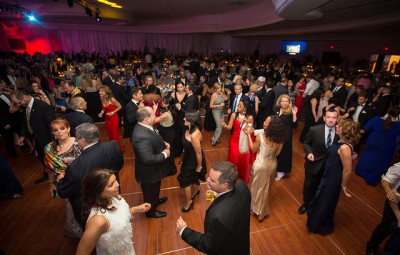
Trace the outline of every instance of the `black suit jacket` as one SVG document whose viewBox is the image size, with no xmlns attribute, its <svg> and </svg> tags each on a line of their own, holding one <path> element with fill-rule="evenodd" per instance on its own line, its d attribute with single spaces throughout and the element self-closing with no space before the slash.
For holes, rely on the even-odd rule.
<svg viewBox="0 0 400 255">
<path fill-rule="evenodd" d="M 363 128 L 366 123 L 367 123 L 369 119 L 371 119 L 373 115 L 373 111 L 372 107 L 365 103 L 358 117 L 358 122 L 360 123 L 360 127 Z M 350 117 L 354 117 L 353 116 L 358 106 L 358 103 L 354 104 L 349 108 L 354 107 L 355 109 L 354 111 L 350 111 L 349 114 Z"/>
<path fill-rule="evenodd" d="M 127 123 L 128 124 L 127 127 L 129 129 L 127 133 L 128 135 L 129 133 L 129 137 L 132 137 L 132 134 L 135 127 L 137 123 L 136 115 L 138 108 L 138 107 L 131 99 L 128 104 L 125 107 L 125 111 Z"/>
<path fill-rule="evenodd" d="M 229 106 L 229 110 L 230 108 L 233 113 L 233 109 L 235 98 L 236 100 L 236 95 L 235 93 L 231 93 L 230 95 Z M 250 103 L 250 99 L 243 93 L 245 92 L 243 92 L 240 98 L 240 100 L 247 101 L 249 103 Z M 237 104 L 239 103 L 238 101 Z"/>
<path fill-rule="evenodd" d="M 73 208 L 75 218 L 84 226 L 86 219 L 82 219 L 82 212 L 81 191 L 84 179 L 87 173 L 93 170 L 101 168 L 110 169 L 119 172 L 124 164 L 124 159 L 118 143 L 114 141 L 101 143 L 99 142 L 81 152 L 83 153 L 73 161 L 67 168 L 65 172 L 65 177 L 60 180 L 57 185 L 57 193 L 62 198 L 68 198 Z"/>
<path fill-rule="evenodd" d="M 166 147 L 166 145 L 164 141 L 160 135 L 146 127 L 140 124 L 137 124 L 134 129 L 132 136 L 132 144 L 134 149 L 135 155 L 135 172 L 136 180 L 140 183 L 154 183 L 158 182 L 169 173 L 169 168 L 164 155 L 162 152 Z"/>
<path fill-rule="evenodd" d="M 338 100 L 338 102 L 339 106 L 343 108 L 347 98 L 348 92 L 345 86 L 341 86 L 334 94 L 333 92 L 333 98 L 337 100 Z"/>
<path fill-rule="evenodd" d="M 312 174 L 316 174 L 323 170 L 324 163 L 328 154 L 328 150 L 326 149 L 325 134 L 325 124 L 319 124 L 321 125 L 311 126 L 304 140 L 303 144 L 305 152 L 306 157 L 305 158 L 305 170 Z M 306 158 L 309 153 L 313 153 L 314 157 L 314 161 L 310 161 Z M 338 135 L 334 134 L 334 136 L 332 144 L 336 143 L 339 139 Z"/>
<path fill-rule="evenodd" d="M 194 93 L 193 94 L 187 97 L 186 96 L 186 100 L 182 102 L 181 108 L 180 110 L 185 113 L 187 112 L 198 111 L 200 107 L 198 98 L 197 97 Z"/>
<path fill-rule="evenodd" d="M 257 128 L 263 128 L 263 123 L 266 119 L 269 116 L 273 113 L 273 109 L 275 98 L 275 93 L 272 89 L 265 93 L 265 94 L 259 104 L 259 111 L 257 115 Z"/>
<path fill-rule="evenodd" d="M 250 209 L 251 197 L 250 192 L 247 186 L 244 182 L 240 182 L 235 185 L 232 191 L 223 194 L 214 201 L 207 210 L 204 223 L 204 234 L 186 227 L 182 233 L 182 239 L 190 245 L 201 252 L 211 255 L 226 255 L 230 254 L 241 255 L 246 255 L 250 254 Z"/>
<path fill-rule="evenodd" d="M 39 143 L 40 147 L 44 147 L 52 141 L 51 122 L 55 119 L 55 115 L 52 109 L 49 105 L 42 101 L 37 99 L 32 99 L 34 100 L 31 111 L 30 116 L 30 120 L 29 122 L 32 129 L 35 140 Z M 29 133 L 28 130 L 26 114 L 26 110 L 24 108 L 25 114 L 23 120 L 23 127 L 21 131 L 21 136 L 27 137 Z"/>
<path fill-rule="evenodd" d="M 10 125 L 13 127 L 14 127 L 15 119 L 15 115 L 12 115 L 9 111 L 10 106 L 0 97 L 0 129 L 4 128 L 4 126 L 9 125 Z M 10 101 L 11 103 L 11 100 Z"/>
<path fill-rule="evenodd" d="M 272 88 L 275 94 L 273 106 L 273 108 L 275 112 L 278 111 L 278 106 L 277 108 L 276 103 L 279 97 L 280 96 L 284 94 L 288 94 L 288 90 L 287 87 L 281 84 L 278 84 Z"/>
<path fill-rule="evenodd" d="M 184 86 L 188 84 L 189 82 L 189 80 L 187 79 L 183 80 L 179 77 L 175 79 L 175 85 L 179 84 L 180 83 L 184 85 Z"/>
<path fill-rule="evenodd" d="M 124 110 L 124 108 L 125 106 L 130 99 L 128 94 L 124 91 L 123 87 L 117 83 L 113 83 L 109 86 L 112 91 L 114 97 L 121 105 Z"/>
<path fill-rule="evenodd" d="M 383 95 L 373 104 L 374 110 L 374 116 L 380 116 L 382 117 L 386 115 L 387 111 L 389 108 L 392 101 L 392 96 L 390 95 Z"/>
<path fill-rule="evenodd" d="M 70 132 L 71 136 L 75 136 L 75 128 L 80 125 L 84 123 L 94 123 L 94 122 L 91 116 L 88 115 L 83 112 L 77 111 L 72 111 L 68 113 L 63 116 L 69 121 L 70 125 Z"/>
</svg>

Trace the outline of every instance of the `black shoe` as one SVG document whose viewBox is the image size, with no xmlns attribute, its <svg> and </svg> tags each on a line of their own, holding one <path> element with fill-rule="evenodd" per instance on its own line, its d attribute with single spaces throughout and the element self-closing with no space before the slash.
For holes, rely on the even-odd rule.
<svg viewBox="0 0 400 255">
<path fill-rule="evenodd" d="M 307 206 L 308 205 L 304 204 L 300 206 L 298 210 L 299 215 L 300 214 L 304 214 L 306 212 L 306 208 Z"/>
<path fill-rule="evenodd" d="M 162 204 L 166 202 L 168 199 L 167 197 L 163 197 L 159 199 L 157 206 Z"/>
<path fill-rule="evenodd" d="M 45 175 L 43 176 L 39 179 L 35 180 L 35 184 L 38 184 L 43 182 L 47 180 L 48 180 L 48 175 Z"/>
<path fill-rule="evenodd" d="M 155 218 L 161 218 L 166 216 L 168 214 L 165 212 L 161 212 L 163 211 L 154 210 L 156 211 L 146 213 L 146 217 Z"/>
<path fill-rule="evenodd" d="M 372 248 L 367 248 L 366 255 L 375 255 L 376 253 L 376 249 Z"/>
<path fill-rule="evenodd" d="M 192 208 L 193 210 L 194 205 L 194 201 L 193 199 L 188 208 L 182 207 L 181 210 L 183 212 L 189 212 Z"/>
<path fill-rule="evenodd" d="M 199 197 L 200 191 L 200 189 L 198 189 L 198 190 L 191 198 L 192 200 L 196 198 L 196 196 Z"/>
</svg>

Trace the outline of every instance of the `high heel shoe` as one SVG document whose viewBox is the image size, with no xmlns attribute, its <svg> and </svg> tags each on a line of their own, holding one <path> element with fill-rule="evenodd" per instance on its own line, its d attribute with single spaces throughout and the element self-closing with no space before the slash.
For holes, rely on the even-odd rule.
<svg viewBox="0 0 400 255">
<path fill-rule="evenodd" d="M 194 204 L 194 200 L 193 199 L 188 208 L 182 207 L 181 210 L 183 212 L 188 212 L 192 209 L 193 209 Z"/>
<path fill-rule="evenodd" d="M 195 196 L 199 197 L 200 191 L 200 189 L 196 190 L 198 191 L 190 198 L 193 200 L 197 197 Z"/>
</svg>

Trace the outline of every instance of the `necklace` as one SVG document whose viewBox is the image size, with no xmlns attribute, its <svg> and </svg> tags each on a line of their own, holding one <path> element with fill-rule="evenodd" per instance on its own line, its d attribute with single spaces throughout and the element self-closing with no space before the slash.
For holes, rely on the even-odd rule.
<svg viewBox="0 0 400 255">
<path fill-rule="evenodd" d="M 64 148 L 68 146 L 69 142 L 68 138 L 67 141 L 65 144 L 59 144 L 60 147 Z"/>
</svg>

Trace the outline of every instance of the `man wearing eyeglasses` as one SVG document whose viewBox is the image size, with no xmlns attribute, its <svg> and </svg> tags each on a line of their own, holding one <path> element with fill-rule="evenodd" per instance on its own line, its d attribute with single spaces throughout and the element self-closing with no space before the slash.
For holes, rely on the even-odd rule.
<svg viewBox="0 0 400 255">
<path fill-rule="evenodd" d="M 35 140 L 35 148 L 37 152 L 39 159 L 43 165 L 43 176 L 35 181 L 36 184 L 46 181 L 49 178 L 45 170 L 43 158 L 44 158 L 44 147 L 52 141 L 51 130 L 51 123 L 55 118 L 54 113 L 49 105 L 42 101 L 34 99 L 31 95 L 27 94 L 23 89 L 18 89 L 11 94 L 11 102 L 18 105 L 22 106 L 24 109 L 25 115 L 23 119 L 23 127 L 21 131 L 21 135 L 18 141 L 18 145 L 23 146 L 25 138 L 32 134 Z"/>
</svg>

